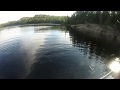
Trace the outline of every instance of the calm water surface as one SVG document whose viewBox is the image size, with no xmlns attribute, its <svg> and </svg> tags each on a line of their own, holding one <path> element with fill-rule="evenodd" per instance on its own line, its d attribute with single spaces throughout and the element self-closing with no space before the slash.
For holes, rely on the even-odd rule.
<svg viewBox="0 0 120 90">
<path fill-rule="evenodd" d="M 119 48 L 120 49 L 119 45 L 115 44 L 110 44 L 109 42 L 97 40 L 93 38 L 87 37 L 83 35 L 65 28 L 66 27 L 58 26 L 28 26 L 24 27 L 19 27 L 5 28 L 0 30 L 0 79 L 52 79 L 84 79 L 95 78 L 95 79 L 99 78 L 104 75 L 110 71 L 107 66 L 107 65 L 113 58 L 118 57 L 119 57 L 120 52 Z M 104 42 L 106 43 L 108 44 L 104 44 Z"/>
</svg>

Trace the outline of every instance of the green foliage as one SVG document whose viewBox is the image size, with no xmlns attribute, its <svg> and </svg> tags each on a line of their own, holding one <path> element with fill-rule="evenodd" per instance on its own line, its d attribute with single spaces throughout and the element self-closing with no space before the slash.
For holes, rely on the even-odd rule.
<svg viewBox="0 0 120 90">
<path fill-rule="evenodd" d="M 24 17 L 19 20 L 15 21 L 11 21 L 3 24 L 1 25 L 0 26 L 3 27 L 8 26 L 19 25 L 30 24 L 34 24 L 47 23 L 60 24 L 65 24 L 67 20 L 67 16 L 56 16 L 42 15 L 36 15 L 33 17 Z"/>
<path fill-rule="evenodd" d="M 120 21 L 120 11 L 76 11 L 72 16 L 67 18 L 67 24 L 86 24 L 84 23 L 98 24 L 109 25 L 114 26 L 118 28 L 120 27 L 120 23 L 118 22 L 117 21 L 117 20 Z"/>
</svg>

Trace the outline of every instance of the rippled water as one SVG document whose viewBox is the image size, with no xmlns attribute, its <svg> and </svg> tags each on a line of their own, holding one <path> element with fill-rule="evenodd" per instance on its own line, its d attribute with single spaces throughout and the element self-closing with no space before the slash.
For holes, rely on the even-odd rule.
<svg viewBox="0 0 120 90">
<path fill-rule="evenodd" d="M 119 57 L 120 52 L 119 48 L 120 49 L 119 45 L 112 43 L 112 44 L 103 40 L 102 41 L 92 38 L 86 36 L 82 34 L 78 34 L 78 33 L 61 26 L 28 26 L 24 27 L 17 27 L 7 28 L 0 30 L 0 78 L 3 79 L 12 79 L 10 78 L 17 79 L 68 79 L 84 79 L 95 78 L 99 78 L 104 75 L 110 71 L 107 66 L 107 65 L 113 58 L 118 57 Z"/>
</svg>

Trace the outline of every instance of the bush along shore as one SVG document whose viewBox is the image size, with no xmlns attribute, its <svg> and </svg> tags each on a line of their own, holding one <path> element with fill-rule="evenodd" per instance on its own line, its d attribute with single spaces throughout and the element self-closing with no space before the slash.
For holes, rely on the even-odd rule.
<svg viewBox="0 0 120 90">
<path fill-rule="evenodd" d="M 96 38 L 103 38 L 108 40 L 109 41 L 113 41 L 120 42 L 120 11 L 76 11 L 72 16 L 67 18 L 67 26 L 71 28 L 87 35 L 88 36 Z"/>
<path fill-rule="evenodd" d="M 79 32 L 80 33 L 81 33 L 93 38 L 99 38 L 109 41 L 119 42 L 120 44 L 120 32 L 116 30 L 115 31 L 113 27 L 112 29 L 112 27 L 108 25 L 109 26 L 105 26 L 97 24 L 79 24 L 77 25 L 67 25 L 68 28 Z"/>
</svg>

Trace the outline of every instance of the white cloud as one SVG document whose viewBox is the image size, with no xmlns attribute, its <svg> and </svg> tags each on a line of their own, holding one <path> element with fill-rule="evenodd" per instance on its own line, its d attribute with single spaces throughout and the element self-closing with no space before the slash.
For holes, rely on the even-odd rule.
<svg viewBox="0 0 120 90">
<path fill-rule="evenodd" d="M 21 18 L 22 17 L 32 17 L 37 14 L 45 14 L 50 15 L 63 16 L 68 16 L 66 15 L 70 16 L 76 11 L 0 11 L 0 23 L 5 23 L 5 22 L 17 20 Z"/>
</svg>

